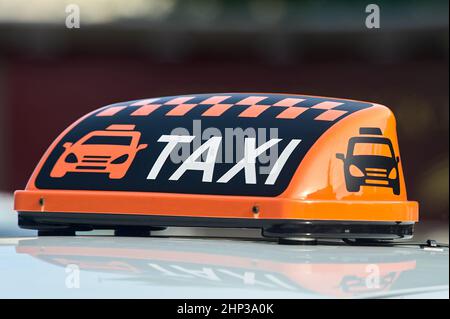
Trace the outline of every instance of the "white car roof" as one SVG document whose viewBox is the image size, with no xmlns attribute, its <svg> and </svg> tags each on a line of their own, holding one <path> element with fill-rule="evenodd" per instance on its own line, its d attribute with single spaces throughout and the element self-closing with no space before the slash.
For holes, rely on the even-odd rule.
<svg viewBox="0 0 450 319">
<path fill-rule="evenodd" d="M 320 243 L 314 246 L 279 245 L 275 242 L 256 238 L 241 239 L 237 238 L 185 237 L 175 233 L 145 238 L 103 236 L 51 237 L 36 237 L 35 232 L 19 229 L 10 196 L 0 196 L 0 298 L 370 298 L 374 297 L 395 298 L 449 298 L 449 257 L 447 248 L 425 249 L 415 245 L 403 245 L 388 247 L 365 247 L 351 246 L 340 243 Z"/>
</svg>

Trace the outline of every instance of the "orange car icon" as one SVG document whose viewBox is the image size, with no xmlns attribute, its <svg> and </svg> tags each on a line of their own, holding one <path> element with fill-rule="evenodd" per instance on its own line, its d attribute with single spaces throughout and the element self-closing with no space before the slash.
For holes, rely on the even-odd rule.
<svg viewBox="0 0 450 319">
<path fill-rule="evenodd" d="M 135 125 L 124 125 L 116 124 L 108 126 L 105 130 L 94 131 L 89 133 L 74 143 L 66 142 L 63 146 L 65 150 L 56 163 L 51 172 L 50 176 L 54 178 L 62 178 L 67 172 L 87 173 L 109 173 L 109 178 L 114 179 L 120 179 L 124 177 L 138 152 L 146 148 L 148 144 L 139 144 L 141 133 L 138 131 L 134 131 Z"/>
</svg>

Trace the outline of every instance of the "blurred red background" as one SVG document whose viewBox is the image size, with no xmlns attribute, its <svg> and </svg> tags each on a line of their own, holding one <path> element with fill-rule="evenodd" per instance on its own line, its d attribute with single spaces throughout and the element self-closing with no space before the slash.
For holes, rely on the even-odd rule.
<svg viewBox="0 0 450 319">
<path fill-rule="evenodd" d="M 83 24 L 83 5 L 81 12 L 81 29 L 67 29 L 64 25 L 64 8 L 55 21 L 28 21 L 0 16 L 0 189 L 7 191 L 23 188 L 35 165 L 51 142 L 65 127 L 84 114 L 105 104 L 148 97 L 189 93 L 246 91 L 281 92 L 339 97 L 372 101 L 390 106 L 397 117 L 400 144 L 410 198 L 421 202 L 421 219 L 448 220 L 448 84 L 448 1 L 418 1 L 414 3 L 399 1 L 396 5 L 380 0 L 382 19 L 381 29 L 369 30 L 364 26 L 364 1 L 327 2 L 320 6 L 308 1 L 283 1 L 285 8 L 275 21 L 268 21 L 274 8 L 280 10 L 276 1 L 266 1 L 266 9 L 258 11 L 263 19 L 255 18 L 252 1 L 213 1 L 219 4 L 218 12 L 211 20 L 197 21 L 186 4 L 174 1 L 175 5 L 169 15 L 157 20 L 139 16 Z M 211 6 L 204 1 L 194 1 L 199 9 Z"/>
</svg>

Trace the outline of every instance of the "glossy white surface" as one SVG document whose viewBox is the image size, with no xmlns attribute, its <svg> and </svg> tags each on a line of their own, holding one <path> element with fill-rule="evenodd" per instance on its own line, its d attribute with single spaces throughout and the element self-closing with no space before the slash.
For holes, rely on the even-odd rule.
<svg viewBox="0 0 450 319">
<path fill-rule="evenodd" d="M 229 239 L 143 238 L 91 237 L 58 237 L 14 239 L 0 239 L 0 298 L 37 297 L 69 298 L 73 297 L 116 298 L 338 298 L 371 297 L 431 297 L 448 298 L 448 250 L 427 251 L 417 247 L 357 247 L 341 245 L 293 246 L 282 246 L 272 242 Z"/>
<path fill-rule="evenodd" d="M 361 298 L 372 297 L 395 298 L 449 298 L 449 260 L 448 249 L 425 250 L 417 246 L 367 247 L 350 246 L 340 243 L 331 243 L 314 246 L 286 246 L 265 240 L 257 239 L 184 238 L 165 232 L 166 235 L 144 238 L 133 238 L 105 236 L 49 237 L 36 238 L 34 231 L 19 230 L 16 217 L 12 210 L 10 196 L 0 202 L 0 263 L 0 298 Z"/>
</svg>

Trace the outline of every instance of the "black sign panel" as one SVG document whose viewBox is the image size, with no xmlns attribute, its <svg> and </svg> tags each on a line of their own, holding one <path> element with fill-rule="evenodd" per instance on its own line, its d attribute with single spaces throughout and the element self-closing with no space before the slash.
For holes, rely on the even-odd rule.
<svg viewBox="0 0 450 319">
<path fill-rule="evenodd" d="M 220 93 L 167 97 L 114 104 L 100 110 L 82 121 L 64 136 L 48 157 L 36 179 L 36 188 L 43 189 L 131 191 L 200 194 L 266 196 L 277 196 L 285 190 L 305 154 L 321 135 L 335 123 L 356 111 L 370 107 L 370 103 L 295 95 L 267 94 L 250 94 Z M 155 179 L 148 179 L 149 174 L 168 143 L 157 141 L 164 135 L 176 135 L 195 136 L 193 141 L 182 146 L 184 150 L 189 149 L 187 156 L 208 139 L 202 139 L 201 134 L 222 137 L 219 152 L 220 161 L 215 163 L 211 180 L 203 181 L 204 172 L 200 170 L 187 170 L 176 180 L 170 178 L 182 163 L 174 163 L 169 156 L 163 163 Z M 294 140 L 302 140 L 289 155 L 274 184 L 266 183 L 274 162 L 264 162 L 272 148 L 255 159 L 256 181 L 249 183 L 244 168 L 226 182 L 218 182 L 242 157 L 244 153 L 230 155 L 225 146 L 231 135 L 234 152 L 245 149 L 245 139 L 229 133 L 235 133 L 240 130 L 249 133 L 249 137 L 256 138 L 256 148 L 273 138 L 281 139 L 276 145 L 279 155 Z M 177 146 L 173 151 L 182 152 Z"/>
</svg>

